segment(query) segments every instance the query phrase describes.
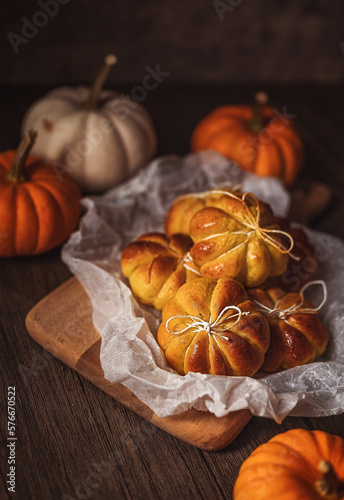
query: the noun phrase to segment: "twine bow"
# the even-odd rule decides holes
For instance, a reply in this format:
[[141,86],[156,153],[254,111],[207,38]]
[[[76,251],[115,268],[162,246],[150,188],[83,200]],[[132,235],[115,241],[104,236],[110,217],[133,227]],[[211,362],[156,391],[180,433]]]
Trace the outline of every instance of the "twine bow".
[[[260,209],[259,202],[256,196],[252,193],[247,192],[243,193],[241,197],[232,192],[226,191],[220,191],[215,190],[208,192],[210,193],[228,196],[241,202],[244,209],[244,215],[243,220],[239,221],[244,225],[252,230],[247,233],[243,231],[232,232],[231,234],[243,234],[247,236],[246,240],[230,251],[236,249],[245,244],[250,235],[257,232],[264,240],[278,250],[283,254],[289,254],[294,246],[294,241],[291,235],[284,231],[276,229],[269,229],[263,228],[259,225],[260,219]],[[271,236],[271,234],[276,234],[286,237],[289,241],[291,245],[287,246]],[[253,200],[256,210],[256,217],[252,212],[248,203],[249,196]],[[227,232],[211,235],[203,239],[209,239],[226,234]]]
[[[209,335],[214,335],[224,340],[229,340],[223,333],[231,329],[240,321],[241,317],[250,314],[249,312],[243,312],[239,307],[232,305],[234,306],[226,306],[220,313],[213,323],[212,320],[206,321],[196,316],[186,315],[179,315],[173,316],[166,321],[166,330],[171,334],[176,335],[180,335],[191,329],[195,329],[195,332],[198,333],[204,329]],[[176,331],[172,331],[169,327],[169,323],[175,319],[184,319],[192,322],[184,327],[182,330]],[[224,318],[225,313],[230,310],[236,311],[236,314],[232,314],[231,316]],[[232,320],[235,319],[234,323],[228,326],[227,322]]]
[[194,268],[189,265],[190,264],[194,264],[194,262],[190,254],[190,252],[189,252],[182,258],[183,266],[184,268],[196,274],[201,277],[203,277],[202,276],[201,272]]
[[[281,297],[276,303],[273,309],[272,309],[256,300],[254,301],[258,308],[261,312],[268,316],[274,317],[278,317],[280,319],[286,320],[287,317],[295,313],[310,314],[316,314],[323,306],[327,300],[327,288],[325,282],[322,280],[316,280],[308,283],[302,287],[299,293],[299,302],[294,304],[286,309],[279,309],[280,301],[285,297]],[[323,290],[323,299],[320,304],[316,307],[310,308],[305,307],[304,309],[302,306],[305,300],[304,293],[308,287],[316,285],[321,285]]]

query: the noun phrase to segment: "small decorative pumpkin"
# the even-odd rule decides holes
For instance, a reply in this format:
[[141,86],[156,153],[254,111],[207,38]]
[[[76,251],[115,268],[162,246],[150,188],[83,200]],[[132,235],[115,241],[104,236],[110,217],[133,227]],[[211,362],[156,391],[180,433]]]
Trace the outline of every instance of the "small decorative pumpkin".
[[245,460],[240,469],[234,488],[233,500],[344,500],[344,441],[341,437],[316,430],[293,429],[283,433],[279,434],[260,446]]
[[259,92],[256,96],[256,103],[253,107],[247,106],[223,106],[216,109],[203,119],[197,126],[192,135],[191,144],[192,151],[199,151],[213,149],[239,164],[243,169],[262,176],[272,176],[280,178],[286,186],[292,185],[303,163],[303,145],[290,118],[286,117],[267,105],[268,97],[265,93]]
[[51,163],[60,177],[67,171],[84,192],[99,192],[117,185],[131,176],[152,158],[156,150],[156,136],[150,117],[144,108],[127,97],[112,91],[101,91],[111,67],[118,60],[111,54],[106,56],[104,65],[97,76],[91,89],[84,87],[61,87],[50,92],[31,106],[25,115],[22,126],[23,134],[30,129],[38,130],[38,138],[32,152],[39,157]]
[[0,256],[7,257],[18,255],[35,255],[48,251],[62,243],[76,227],[80,216],[81,206],[79,202],[81,195],[77,185],[66,175],[61,182],[50,165],[32,156],[28,156],[37,135],[31,131],[25,134],[16,152],[6,151],[0,154]]
[[172,235],[169,240],[164,234],[158,233],[150,233],[140,237],[139,239],[131,243],[124,249],[121,259],[121,268],[124,276],[128,278],[132,292],[137,299],[144,304],[153,306],[160,311],[166,303],[173,298],[181,285],[190,280],[199,277],[200,272],[189,258],[188,253],[193,241],[187,236],[179,234]]
[[[316,313],[326,301],[327,294],[325,282],[315,281],[307,284],[297,293],[287,293],[279,288],[272,288],[268,290],[256,289],[249,290],[248,294],[268,320],[271,336],[270,345],[265,357],[262,369],[269,372],[273,372],[282,369],[286,369],[312,362],[323,354],[327,345],[329,336],[327,331]],[[304,299],[304,293],[309,286],[319,284],[323,285],[324,297],[323,301],[316,309],[309,300]]]
[[195,213],[189,222],[190,234],[194,243],[189,255],[200,269],[203,276],[213,279],[226,278],[236,279],[248,287],[258,286],[271,276],[280,276],[286,269],[289,258],[288,254],[292,249],[293,241],[289,234],[281,231],[275,223],[271,209],[268,205],[260,201],[251,193],[241,193],[214,191],[213,192],[221,195],[209,203],[207,207]]
[[193,372],[207,373],[217,375],[251,376],[257,372],[264,360],[264,355],[268,348],[270,337],[269,328],[266,320],[252,301],[248,300],[245,288],[237,281],[226,279],[216,281],[204,278],[197,278],[183,285],[176,294],[174,299],[167,303],[163,309],[162,316],[162,322],[158,331],[158,343],[165,353],[166,359],[170,366],[182,375]]

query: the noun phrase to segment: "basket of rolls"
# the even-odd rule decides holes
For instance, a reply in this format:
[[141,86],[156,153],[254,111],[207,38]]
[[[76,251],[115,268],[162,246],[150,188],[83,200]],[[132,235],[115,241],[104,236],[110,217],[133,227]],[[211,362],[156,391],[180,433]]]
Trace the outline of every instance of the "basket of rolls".
[[272,418],[279,422],[288,415],[322,416],[342,411],[344,390],[343,374],[344,364],[342,314],[344,271],[344,244],[336,238],[294,224],[286,219],[290,202],[288,193],[278,179],[260,177],[237,169],[231,162],[211,150],[181,158],[172,156],[155,160],[135,177],[103,196],[83,199],[87,211],[79,231],[73,235],[63,249],[63,259],[88,292],[93,308],[93,321],[102,338],[100,360],[106,380],[123,384],[160,417],[172,416],[193,408],[210,412],[219,417],[244,408],[255,415]]

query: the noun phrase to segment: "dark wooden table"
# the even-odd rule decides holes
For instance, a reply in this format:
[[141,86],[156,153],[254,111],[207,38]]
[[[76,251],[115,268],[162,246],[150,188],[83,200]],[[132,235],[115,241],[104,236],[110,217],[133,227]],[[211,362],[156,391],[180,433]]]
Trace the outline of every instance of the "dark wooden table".
[[[1,389],[1,470],[0,499],[15,498],[32,500],[69,499],[119,499],[232,498],[233,484],[243,461],[258,446],[277,434],[292,428],[320,429],[344,437],[344,416],[322,418],[286,418],[281,426],[270,420],[254,417],[234,442],[224,451],[211,453],[200,451],[163,432],[129,411],[62,363],[49,355],[28,336],[24,322],[26,314],[35,303],[71,275],[59,258],[60,248],[39,257],[7,259],[0,260],[1,347],[0,351]],[[280,87],[266,86],[273,103],[279,110],[286,106],[288,112],[295,114],[306,145],[307,161],[301,180],[314,179],[327,184],[333,192],[334,200],[329,210],[314,224],[316,228],[344,238],[344,161],[343,138],[344,102],[341,88],[306,86]],[[159,135],[159,154],[173,153],[184,154],[188,152],[190,135],[198,120],[215,106],[228,102],[249,102],[257,89],[252,87],[170,87],[162,85],[149,94],[144,104],[152,114]],[[22,114],[29,104],[48,89],[34,88],[1,88],[0,146],[2,150],[16,146]],[[8,386],[16,386],[16,413],[17,441],[16,494],[8,494],[6,484],[8,470],[6,442],[7,427],[5,407]]]

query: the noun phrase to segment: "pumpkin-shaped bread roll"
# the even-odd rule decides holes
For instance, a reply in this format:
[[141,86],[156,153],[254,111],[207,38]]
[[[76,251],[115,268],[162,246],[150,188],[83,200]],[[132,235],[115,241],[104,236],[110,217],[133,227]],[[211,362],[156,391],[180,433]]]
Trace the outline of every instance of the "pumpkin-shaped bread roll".
[[199,277],[201,274],[189,257],[188,252],[192,244],[191,240],[187,235],[176,234],[169,238],[160,233],[150,233],[142,236],[137,240],[129,244],[122,253],[121,262],[121,268],[124,276],[128,278],[132,292],[139,301],[146,305],[152,305],[157,309],[161,310],[166,303],[174,297],[180,286],[189,280]]
[[165,231],[167,236],[178,233],[190,235],[190,228],[189,230],[190,221],[194,214],[199,211],[208,206],[212,206],[217,199],[222,196],[222,192],[233,192],[228,188],[219,188],[219,190],[214,190],[198,193],[192,193],[181,196],[176,199],[167,213],[165,224]]
[[206,374],[242,376],[253,376],[263,363],[265,353],[268,349],[270,337],[269,328],[264,315],[260,313],[253,301],[248,300],[245,288],[236,281],[228,279],[221,279],[217,282],[206,278],[198,278],[183,285],[178,291],[174,299],[167,303],[162,312],[162,322],[158,331],[158,342],[165,353],[166,359],[170,366],[182,375],[192,372],[198,372]]
[[269,324],[271,337],[270,346],[266,354],[262,369],[269,372],[273,372],[282,369],[286,369],[312,362],[317,358],[322,355],[328,342],[328,332],[317,315],[317,311],[320,307],[316,308],[307,300],[303,296],[303,291],[306,287],[299,293],[287,293],[279,288],[272,288],[267,290],[253,289],[248,291],[249,297],[253,299],[267,319]]
[[204,208],[193,215],[190,222],[190,234],[194,242],[190,255],[204,277],[215,279],[226,277],[238,280],[246,286],[251,287],[259,286],[271,276],[278,276],[284,273],[288,264],[289,254],[293,245],[292,238],[287,233],[283,232],[275,222],[271,209],[268,205],[260,201],[252,194],[225,193],[212,202],[212,206]]

